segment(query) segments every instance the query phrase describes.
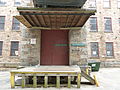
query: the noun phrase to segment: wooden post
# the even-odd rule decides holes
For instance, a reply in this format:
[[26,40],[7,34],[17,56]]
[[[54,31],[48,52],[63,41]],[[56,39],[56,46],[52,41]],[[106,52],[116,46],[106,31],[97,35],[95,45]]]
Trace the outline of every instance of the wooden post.
[[71,76],[68,76],[68,88],[71,88]]
[[79,74],[78,72],[77,81],[77,88],[80,88],[81,78],[80,72]]
[[37,86],[37,78],[36,74],[34,74],[33,79],[33,87],[36,88]]
[[44,80],[44,87],[47,88],[48,82],[48,77],[49,76],[45,75]]
[[22,74],[22,88],[26,87],[25,86],[25,74]]
[[95,75],[92,77],[94,77],[95,83],[98,88],[99,86],[99,84],[97,80]]
[[60,88],[60,76],[56,76],[56,87],[59,88]]
[[11,84],[11,88],[15,88],[15,73],[11,72],[10,80]]

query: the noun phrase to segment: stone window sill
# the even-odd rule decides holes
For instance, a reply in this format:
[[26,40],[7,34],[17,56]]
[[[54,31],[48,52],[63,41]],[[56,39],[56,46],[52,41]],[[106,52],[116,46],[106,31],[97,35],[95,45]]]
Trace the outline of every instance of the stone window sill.
[[10,56],[10,58],[19,58],[19,56]]
[[112,56],[107,56],[104,58],[109,59],[114,59],[116,57]]
[[22,30],[11,30],[14,32],[20,32]]

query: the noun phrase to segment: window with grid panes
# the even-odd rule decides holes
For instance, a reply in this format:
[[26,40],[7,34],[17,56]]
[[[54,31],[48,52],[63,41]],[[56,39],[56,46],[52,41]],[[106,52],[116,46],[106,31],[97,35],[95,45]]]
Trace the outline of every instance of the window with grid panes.
[[107,17],[105,17],[104,20],[104,28],[105,32],[112,32],[112,23],[111,20],[112,22],[111,18]]
[[20,30],[20,22],[14,17],[13,16],[13,21],[12,30]]
[[7,0],[0,0],[0,6],[5,6],[7,4]]
[[97,31],[97,18],[95,17],[91,17],[90,20],[90,31]]
[[110,0],[103,0],[103,7],[106,8],[110,8]]
[[11,41],[11,51],[10,55],[13,56],[18,56],[19,43],[18,41]]
[[0,16],[0,30],[4,30],[5,22],[5,16]]
[[113,56],[113,52],[114,54],[113,49],[113,42],[106,42],[106,56]]
[[99,57],[99,51],[98,42],[91,42],[91,57]]
[[14,0],[14,5],[16,6],[20,6],[21,4],[21,0]]
[[0,56],[2,56],[2,51],[3,45],[3,41],[0,41]]

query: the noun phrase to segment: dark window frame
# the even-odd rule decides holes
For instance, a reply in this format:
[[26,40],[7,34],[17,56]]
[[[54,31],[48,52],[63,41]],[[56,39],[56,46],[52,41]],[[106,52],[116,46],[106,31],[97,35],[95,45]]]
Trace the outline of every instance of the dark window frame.
[[[97,42],[90,42],[91,52],[91,57],[99,58],[99,43]],[[92,43],[96,43],[97,45],[97,49],[96,50],[97,55],[95,56],[93,55],[93,51],[96,51],[94,50],[92,48]]]
[[90,20],[92,18],[96,19],[95,22],[96,20],[95,27],[96,25],[96,30],[91,29],[91,21],[90,24],[90,32],[98,32],[98,28],[97,17],[90,17]]
[[[11,47],[10,52],[10,56],[17,56],[19,55],[15,55],[15,51],[18,51],[19,52],[19,41],[11,41]],[[16,49],[13,45],[12,47],[13,43],[17,43],[18,45],[17,44],[18,47]],[[13,49],[13,47],[14,47],[14,48]],[[14,54],[13,55],[13,53],[14,53]]]
[[[20,29],[20,22],[14,17],[13,16],[12,23],[12,30],[15,31],[19,31]],[[19,29],[14,28],[18,25],[19,25]],[[15,18],[18,22],[16,24],[15,20]]]
[[1,43],[0,48],[0,56],[2,56],[3,48],[3,41],[0,41],[0,45]]
[[0,21],[0,26],[2,25],[3,29],[0,28],[0,31],[5,30],[5,16],[1,16],[0,15],[0,19],[1,21],[1,17],[4,17],[4,22],[1,23]]
[[[114,43],[112,42],[106,42],[106,56],[109,57],[114,57]],[[110,44],[112,44],[112,55],[108,56],[110,55],[107,55],[107,51],[111,51],[109,50],[107,50],[107,43]]]
[[[104,32],[107,33],[112,33],[113,32],[112,29],[112,18],[110,17],[104,17]],[[105,29],[106,25],[105,22],[106,24],[105,19],[110,19],[110,25],[107,26],[110,26],[109,32],[107,29],[106,31],[106,27]]]

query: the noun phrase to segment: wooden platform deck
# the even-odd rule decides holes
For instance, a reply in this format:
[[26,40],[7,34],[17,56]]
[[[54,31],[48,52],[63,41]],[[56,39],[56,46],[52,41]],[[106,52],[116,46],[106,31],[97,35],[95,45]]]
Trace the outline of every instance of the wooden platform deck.
[[9,73],[11,73],[11,88],[16,88],[14,87],[18,85],[15,84],[15,77],[16,75],[20,75],[22,78],[21,86],[23,87],[23,88],[27,86],[25,80],[26,82],[26,78],[29,76],[32,76],[33,78],[32,77],[33,81],[33,85],[31,85],[35,88],[39,86],[37,83],[37,78],[39,75],[39,77],[43,76],[44,78],[44,85],[42,85],[46,88],[49,86],[48,81],[48,77],[53,76],[57,77],[56,78],[56,87],[59,88],[60,88],[61,84],[60,82],[60,78],[61,76],[65,76],[68,77],[67,86],[69,89],[71,86],[71,78],[72,76],[77,77],[77,87],[80,88],[81,76],[81,71],[79,67],[80,66],[38,66],[36,67],[28,67],[16,70],[13,70]]

